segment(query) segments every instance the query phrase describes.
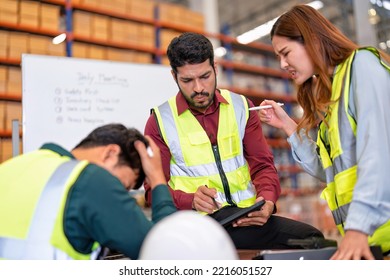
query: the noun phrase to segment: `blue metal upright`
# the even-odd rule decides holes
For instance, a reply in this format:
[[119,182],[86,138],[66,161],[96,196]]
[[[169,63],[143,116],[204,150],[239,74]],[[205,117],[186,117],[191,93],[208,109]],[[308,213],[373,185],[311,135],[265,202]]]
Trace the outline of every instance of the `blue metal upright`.
[[65,16],[66,30],[65,28],[66,36],[66,54],[68,57],[72,57],[72,53],[73,35],[73,31],[72,16],[73,12],[72,9],[71,0],[66,0],[65,5]]
[[[229,42],[222,41],[222,45],[226,50],[226,60],[231,61],[233,61],[233,48],[231,43]],[[233,85],[233,79],[234,71],[233,69],[228,67],[229,68],[225,69],[226,77],[230,87],[231,86]],[[225,35],[229,35],[230,31],[230,29],[229,25],[225,24],[224,24],[221,29],[221,33]]]
[[[162,60],[160,50],[161,44],[161,40],[160,35],[161,37],[161,27],[158,23],[155,29],[155,46],[157,50],[157,52],[154,60],[156,64],[161,64],[162,62]],[[154,10],[154,18],[157,22],[159,20],[160,16],[159,8],[158,5],[155,5]]]

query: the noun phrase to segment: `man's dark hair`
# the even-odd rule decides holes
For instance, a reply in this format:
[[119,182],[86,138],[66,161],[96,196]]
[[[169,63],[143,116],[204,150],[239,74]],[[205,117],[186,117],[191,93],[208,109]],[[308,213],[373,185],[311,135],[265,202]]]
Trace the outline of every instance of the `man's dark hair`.
[[135,128],[128,128],[121,124],[109,124],[98,127],[94,130],[85,138],[78,144],[76,145],[74,149],[79,148],[90,148],[109,145],[110,144],[117,144],[121,149],[119,156],[119,164],[129,166],[133,169],[139,169],[139,176],[136,184],[134,189],[138,189],[142,185],[145,178],[145,174],[143,170],[141,160],[139,155],[137,151],[134,146],[134,142],[138,140],[142,141],[148,147],[148,142],[144,136]]
[[183,66],[187,64],[196,64],[201,63],[209,59],[211,67],[214,65],[214,54],[213,47],[210,41],[203,35],[195,33],[190,32],[186,32],[177,37],[174,38],[170,43],[167,50],[167,55],[170,62],[171,67],[175,74],[177,74],[177,67]]

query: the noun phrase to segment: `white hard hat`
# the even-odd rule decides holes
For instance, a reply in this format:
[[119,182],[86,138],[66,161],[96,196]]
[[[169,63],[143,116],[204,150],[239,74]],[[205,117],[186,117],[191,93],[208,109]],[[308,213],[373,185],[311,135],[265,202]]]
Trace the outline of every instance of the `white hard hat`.
[[220,224],[210,217],[202,215],[194,211],[186,210],[181,210],[165,218],[156,224],[147,235],[141,248],[139,259],[148,260],[238,260],[238,255],[236,249],[229,235]]

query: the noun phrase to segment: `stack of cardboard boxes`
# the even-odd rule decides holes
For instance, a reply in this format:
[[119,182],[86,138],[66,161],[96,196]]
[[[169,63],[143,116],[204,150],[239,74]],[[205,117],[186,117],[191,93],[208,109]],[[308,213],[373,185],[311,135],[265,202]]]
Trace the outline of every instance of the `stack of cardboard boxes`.
[[[155,56],[165,52],[167,46],[171,39],[187,29],[192,30],[204,30],[204,22],[203,15],[179,5],[162,3],[151,0],[71,0],[71,7],[72,32],[66,32],[72,42],[71,49],[67,51],[74,57],[141,63],[153,63]],[[22,54],[26,53],[46,55],[67,56],[66,43],[52,44],[53,37],[65,32],[65,21],[70,19],[65,17],[66,0],[40,1],[18,0],[0,0],[0,162],[11,157],[12,153],[10,136],[12,120],[17,119],[22,122],[22,84],[20,64]],[[156,36],[157,30],[161,30],[158,41]],[[163,55],[163,63],[168,64],[167,59]],[[161,42],[160,46],[156,45],[157,41]]]

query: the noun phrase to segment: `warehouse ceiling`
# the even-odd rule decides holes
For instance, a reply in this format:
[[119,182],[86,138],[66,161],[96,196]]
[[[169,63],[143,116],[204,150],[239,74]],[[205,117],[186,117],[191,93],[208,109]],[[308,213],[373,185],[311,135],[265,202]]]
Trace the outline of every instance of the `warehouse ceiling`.
[[[296,4],[306,4],[314,0],[216,0],[218,4],[220,32],[235,37],[245,32],[269,21],[280,15]],[[353,8],[353,2],[358,0],[322,0],[323,6],[319,11],[339,28],[350,38],[356,41],[356,35]],[[390,5],[390,0],[366,0],[371,2],[372,6],[378,11],[376,18],[378,21],[376,26],[378,41],[388,41],[388,52],[390,49],[390,11],[383,8],[384,4]],[[201,1],[199,0],[156,0],[160,2],[169,2],[182,5],[190,8],[194,6],[194,1]],[[270,43],[268,35],[258,40],[263,42]]]
[[[219,12],[221,28],[224,28],[225,25],[229,27],[231,35],[235,37],[268,21],[276,18],[296,4],[306,4],[313,1],[291,0],[270,0],[266,1],[252,0],[245,0],[240,2],[245,4],[243,5],[235,5],[239,1],[231,0],[218,0]],[[323,0],[324,6],[321,10],[322,13],[333,21],[342,24],[341,17],[345,18],[340,11],[344,10],[346,14],[351,12],[350,5],[345,1]]]

